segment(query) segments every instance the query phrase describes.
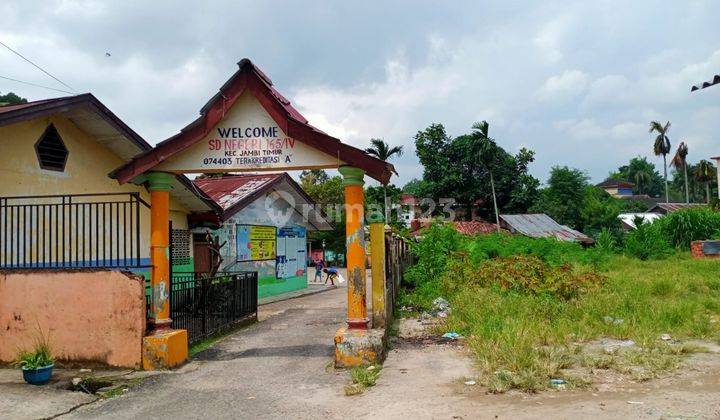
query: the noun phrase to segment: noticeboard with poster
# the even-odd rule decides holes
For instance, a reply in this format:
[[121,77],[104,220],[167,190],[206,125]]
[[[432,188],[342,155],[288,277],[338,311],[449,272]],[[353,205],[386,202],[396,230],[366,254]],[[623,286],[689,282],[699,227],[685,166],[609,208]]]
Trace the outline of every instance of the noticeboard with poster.
[[236,225],[237,261],[254,261],[275,260],[276,256],[276,238],[277,228],[273,226],[247,225]]

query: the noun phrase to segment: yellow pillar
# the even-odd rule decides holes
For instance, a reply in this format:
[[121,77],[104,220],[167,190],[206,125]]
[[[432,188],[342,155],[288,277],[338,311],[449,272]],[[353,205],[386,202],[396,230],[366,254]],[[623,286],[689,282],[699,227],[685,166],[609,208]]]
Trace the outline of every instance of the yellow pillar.
[[174,175],[160,172],[152,172],[145,175],[151,195],[150,249],[151,263],[151,321],[153,329],[151,334],[143,338],[143,368],[147,370],[153,370],[170,368],[184,363],[188,358],[188,338],[186,330],[171,330],[172,322],[170,315],[170,291],[169,240],[169,193]]
[[149,188],[151,196],[150,247],[151,267],[151,311],[154,330],[165,330],[171,328],[172,322],[170,314],[169,294],[170,290],[169,243],[169,193],[171,186],[172,175],[159,172],[148,173]]
[[384,328],[386,324],[386,308],[385,304],[386,292],[385,261],[385,223],[382,214],[376,213],[370,221],[369,231],[370,230],[371,269],[372,285],[372,328]]
[[348,284],[348,296],[347,323],[349,329],[367,329],[368,320],[367,315],[366,292],[366,259],[364,233],[364,171],[358,168],[343,166],[338,169],[343,177],[343,181],[345,197],[346,223],[346,253]]

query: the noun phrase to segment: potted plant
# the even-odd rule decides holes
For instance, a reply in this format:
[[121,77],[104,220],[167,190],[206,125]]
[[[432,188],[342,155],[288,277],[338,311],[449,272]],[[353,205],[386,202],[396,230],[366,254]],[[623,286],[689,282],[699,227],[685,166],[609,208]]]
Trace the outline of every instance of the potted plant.
[[54,366],[54,361],[49,344],[44,338],[36,341],[34,351],[31,352],[24,350],[19,353],[15,363],[21,367],[24,379],[28,384],[41,385],[48,383],[52,375],[52,370]]

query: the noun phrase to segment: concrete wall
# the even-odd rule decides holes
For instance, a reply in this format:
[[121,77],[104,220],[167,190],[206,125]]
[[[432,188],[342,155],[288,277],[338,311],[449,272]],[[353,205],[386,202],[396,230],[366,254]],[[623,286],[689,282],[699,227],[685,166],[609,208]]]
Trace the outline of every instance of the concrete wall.
[[29,272],[11,271],[0,272],[0,362],[12,362],[20,348],[31,350],[40,328],[49,339],[55,358],[62,361],[99,363],[119,367],[141,367],[142,338],[145,330],[145,292],[142,278],[128,273],[104,270],[90,271],[58,271],[41,270]]

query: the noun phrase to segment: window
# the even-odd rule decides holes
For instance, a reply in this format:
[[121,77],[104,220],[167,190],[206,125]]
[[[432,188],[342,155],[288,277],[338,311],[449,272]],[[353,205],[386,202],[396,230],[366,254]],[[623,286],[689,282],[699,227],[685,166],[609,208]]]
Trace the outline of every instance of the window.
[[35,144],[35,149],[41,169],[56,171],[64,171],[68,155],[68,151],[62,139],[53,124],[50,124],[42,135]]

